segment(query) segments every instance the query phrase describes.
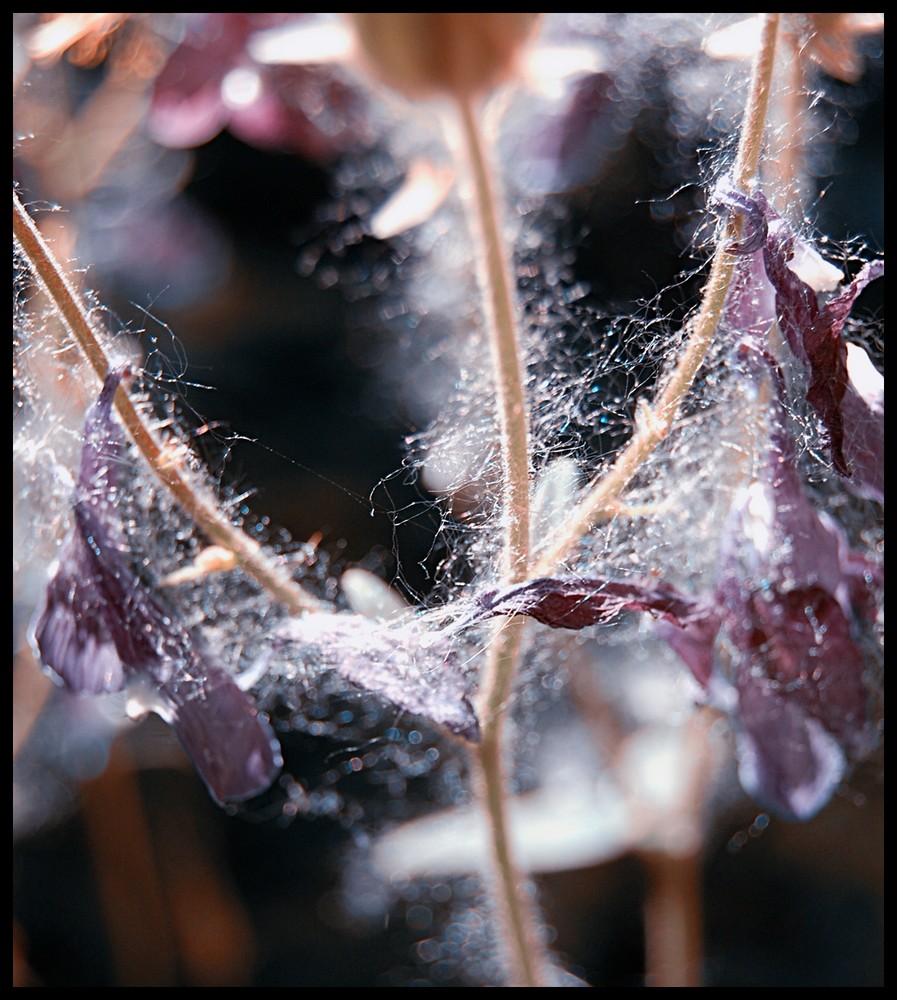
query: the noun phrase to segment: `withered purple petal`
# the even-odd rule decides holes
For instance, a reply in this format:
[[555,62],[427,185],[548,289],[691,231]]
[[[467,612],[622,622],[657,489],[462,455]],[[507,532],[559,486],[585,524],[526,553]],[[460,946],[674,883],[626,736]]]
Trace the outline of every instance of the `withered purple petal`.
[[820,305],[817,293],[788,266],[794,254],[794,237],[784,222],[780,220],[770,228],[764,254],[765,268],[776,293],[777,311],[782,330],[792,350],[807,366],[810,378],[807,399],[817,412],[826,431],[833,465],[840,474],[849,478],[856,470],[851,468],[845,453],[851,450],[852,427],[846,422],[844,404],[850,381],[847,360],[847,346],[843,336],[843,328],[856,298],[869,283],[883,274],[884,264],[881,260],[867,263],[856,278],[825,304]]
[[853,752],[861,753],[869,749],[867,729],[867,697],[862,677],[863,659],[861,651],[853,639],[850,621],[837,600],[820,588],[811,586],[790,590],[757,590],[748,594],[741,610],[731,612],[727,619],[728,633],[739,654],[735,667],[735,682],[739,692],[760,683],[776,691],[805,716],[816,719],[823,728]]
[[179,623],[177,612],[133,571],[116,501],[120,466],[125,450],[122,430],[112,417],[113,398],[124,372],[111,372],[87,419],[71,529],[61,547],[60,555],[33,628],[33,644],[43,666],[73,692],[97,695],[137,683],[156,692],[150,699],[170,721],[214,797],[220,802],[241,800],[263,791],[275,778],[281,763],[273,731],[232,677],[213,660],[199,639]]
[[158,142],[175,147],[200,145],[210,140],[228,124],[229,112],[222,91],[223,79],[240,63],[249,63],[244,54],[247,40],[253,29],[250,15],[239,13],[200,14],[190,25],[185,38],[172,54],[156,79],[149,111],[149,126]]
[[776,314],[775,293],[766,275],[761,253],[743,255],[737,262],[720,326],[733,349],[731,357],[741,366],[740,356],[748,349],[755,358],[767,349],[770,329],[775,322]]
[[89,547],[79,533],[73,533],[64,542],[57,561],[57,569],[48,584],[43,603],[35,619],[33,637],[39,659],[46,670],[53,674],[70,690],[94,695],[121,690],[125,682],[123,665],[107,621],[94,612],[104,601],[99,582],[90,568],[91,560]]
[[714,645],[721,625],[721,620],[717,612],[708,610],[706,617],[679,627],[664,620],[659,621],[656,626],[657,633],[678,655],[689,669],[697,681],[706,689],[710,687],[715,663]]
[[[313,160],[326,162],[368,140],[370,130],[361,94],[324,67],[299,65],[273,66],[256,62],[247,48],[254,33],[294,24],[301,15],[286,13],[227,13],[194,14],[185,36],[155,80],[147,124],[158,142],[178,148],[203,145],[226,128],[242,141],[260,148],[301,153]],[[237,100],[227,93],[228,83],[236,80],[241,93]]]
[[282,766],[280,747],[268,723],[228,672],[205,657],[199,662],[205,672],[198,677],[181,673],[162,685],[160,694],[169,706],[171,724],[213,797],[221,804],[246,800],[265,791]]
[[864,656],[854,634],[857,621],[865,615],[868,592],[861,581],[870,571],[865,559],[851,552],[839,527],[816,511],[801,481],[781,406],[775,400],[770,406],[770,450],[764,467],[733,509],[720,553],[716,597],[725,631],[729,661],[725,673],[736,698],[735,719],[742,755],[741,776],[747,790],[786,818],[807,819],[827,802],[852,759],[868,754],[874,743],[864,679]]
[[784,818],[799,821],[811,819],[831,798],[847,770],[847,761],[838,741],[819,723],[791,701],[787,692],[749,678],[739,690],[739,727],[737,733],[739,777],[745,791],[762,805]]
[[[850,380],[842,402],[845,425],[849,430],[844,442],[845,456],[854,474],[848,482],[855,493],[884,503],[884,414],[883,377],[877,372],[863,349],[853,344],[848,344],[848,369]],[[855,375],[855,369],[865,368],[862,384]],[[870,387],[868,383],[874,380],[877,385]]]
[[[868,284],[884,274],[883,260],[866,263],[855,279],[822,304],[816,291],[792,267],[798,238],[784,219],[780,218],[760,192],[747,196],[726,179],[715,188],[714,201],[729,211],[741,214],[745,219],[745,236],[727,248],[730,252],[748,256],[761,249],[765,272],[775,297],[774,314],[791,349],[810,375],[806,398],[818,414],[827,437],[832,463],[837,472],[852,482],[850,487],[861,494],[883,500],[883,406],[873,406],[851,378],[843,329],[857,297]],[[749,268],[741,267],[738,272],[726,308],[726,324],[743,335],[753,330],[763,319],[770,286]]]
[[[817,511],[804,485],[798,468],[794,444],[783,408],[774,394],[768,406],[769,451],[755,481],[742,491],[734,504],[720,549],[716,600],[724,606],[740,601],[747,581],[748,589],[778,587],[786,591],[808,586],[820,586],[839,600],[846,613],[850,612],[856,579],[870,569],[864,558],[851,551],[840,527],[828,517]],[[775,384],[777,373],[764,357],[753,355],[756,377],[761,378],[766,365],[766,376]]]
[[737,188],[729,176],[716,186],[713,193],[713,202],[731,213],[736,213],[744,217],[744,232],[741,239],[727,246],[727,251],[734,254],[750,254],[762,249],[766,241],[768,230],[767,211],[768,207],[765,197],[759,192],[749,195]]
[[634,581],[614,581],[601,578],[586,579],[543,578],[481,594],[478,599],[480,610],[474,617],[479,620],[496,616],[526,615],[550,627],[577,630],[615,620],[622,612],[643,611],[681,626],[703,619],[707,612],[701,603],[664,584],[644,584]]

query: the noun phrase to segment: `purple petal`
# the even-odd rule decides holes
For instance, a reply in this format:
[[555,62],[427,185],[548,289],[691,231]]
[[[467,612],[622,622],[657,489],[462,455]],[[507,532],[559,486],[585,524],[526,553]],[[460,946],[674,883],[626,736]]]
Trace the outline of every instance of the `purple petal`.
[[[856,477],[855,491],[876,498],[883,498],[883,406],[870,407],[868,398],[851,377],[843,329],[856,299],[869,283],[884,274],[884,261],[868,262],[853,281],[822,305],[815,289],[805,282],[792,267],[798,240],[786,221],[778,216],[760,192],[745,195],[727,180],[716,187],[714,200],[728,210],[745,216],[745,234],[742,240],[726,249],[747,256],[762,248],[765,271],[775,295],[775,314],[791,349],[806,367],[810,380],[806,398],[818,414],[827,436],[833,467],[846,478]],[[726,325],[736,330],[754,330],[765,309],[767,296],[757,275],[746,279],[750,270],[740,269],[726,305]]]
[[721,548],[716,595],[727,639],[729,660],[726,671],[738,695],[734,711],[741,755],[740,771],[744,788],[787,818],[808,818],[826,803],[847,769],[849,758],[865,756],[874,744],[864,672],[864,655],[854,636],[854,628],[868,612],[870,567],[864,556],[851,552],[839,527],[816,511],[800,479],[781,407],[775,401],[770,405],[771,441],[766,463],[733,510]]
[[793,254],[793,239],[780,230],[771,239],[765,254],[767,272],[776,291],[778,313],[783,332],[796,355],[805,360],[811,376],[806,398],[817,412],[826,430],[833,464],[841,475],[850,476],[843,452],[845,430],[841,404],[848,385],[846,345],[840,335],[844,320],[837,322],[834,316],[819,307],[816,292],[799,278],[787,265]]
[[759,192],[749,195],[742,191],[727,177],[713,190],[713,201],[731,213],[738,214],[744,217],[744,232],[741,240],[726,247],[727,252],[735,254],[751,254],[763,248],[766,241],[768,230],[768,223],[767,219],[768,205],[764,196]]
[[304,66],[261,67],[258,97],[247,105],[231,111],[228,124],[229,131],[243,142],[264,149],[301,154],[320,163],[328,163],[341,153],[358,148],[364,143],[372,141],[371,128],[359,94],[335,78],[327,68]]
[[57,570],[49,582],[43,607],[35,620],[34,638],[42,663],[74,691],[93,694],[117,690],[136,675],[146,674],[159,684],[167,680],[173,671],[193,658],[193,642],[187,631],[178,623],[176,614],[134,574],[117,538],[119,532],[91,506],[81,503],[75,505],[75,521],[72,531],[64,543]]
[[113,398],[124,372],[111,372],[87,419],[71,529],[64,543],[33,628],[33,642],[41,664],[73,692],[95,695],[133,685],[144,689],[147,703],[171,722],[214,797],[220,802],[243,800],[269,787],[282,764],[273,731],[231,676],[212,660],[198,639],[179,622],[177,612],[134,572],[117,505],[118,476],[125,450],[122,430],[112,417]]
[[742,610],[727,617],[728,632],[737,652],[734,668],[735,682],[740,691],[761,684],[776,692],[798,711],[816,721],[854,753],[863,753],[869,750],[868,700],[863,678],[863,655],[852,636],[851,624],[837,600],[816,586],[785,592],[775,589],[754,591],[747,595]]
[[37,613],[33,630],[33,638],[37,655],[43,666],[72,691],[93,695],[121,690],[125,682],[124,668],[109,626],[103,616],[94,613],[104,601],[100,584],[93,571],[90,550],[81,535],[76,533],[65,541],[60,552],[56,570],[47,587],[43,605]]
[[[768,276],[776,291],[777,309],[782,330],[795,354],[807,364],[810,377],[807,399],[817,412],[826,431],[833,465],[845,478],[863,470],[852,469],[845,453],[855,449],[851,441],[855,430],[845,414],[844,402],[850,383],[843,329],[854,302],[864,288],[884,272],[883,260],[866,264],[859,275],[836,296],[820,307],[816,292],[788,267],[794,252],[794,238],[783,224],[771,228],[764,255]],[[863,433],[868,437],[869,429],[864,426]]]
[[[243,141],[261,148],[297,152],[323,163],[371,138],[360,94],[321,67],[261,65],[253,59],[246,46],[256,32],[293,23],[298,15],[281,13],[216,13],[196,15],[182,44],[173,52],[155,82],[148,118],[149,127],[157,142],[179,148],[203,145],[226,128]],[[238,100],[227,94],[228,82],[238,81]]]
[[708,613],[704,619],[695,621],[680,627],[663,620],[657,623],[657,633],[679,656],[690,670],[695,679],[706,689],[710,688],[713,676],[715,661],[715,643],[721,622],[719,616],[714,613]]
[[827,804],[844,776],[847,766],[846,758],[838,742],[819,722],[808,716],[784,694],[770,685],[748,681],[740,689],[737,739],[739,762],[739,778],[746,792],[763,805],[784,818],[801,821],[810,819]]
[[842,410],[845,426],[849,431],[844,440],[844,452],[853,475],[847,484],[858,494],[884,503],[884,406],[883,377],[874,367],[865,350],[854,344],[847,344],[847,365],[850,380],[842,402]]
[[747,347],[756,356],[767,350],[769,331],[776,319],[775,294],[766,274],[761,254],[749,254],[738,258],[731,288],[727,296],[721,327],[728,337],[735,351],[733,357],[739,357],[741,347]]
[[58,568],[47,586],[43,606],[38,612],[34,627],[34,641],[39,661],[70,690],[93,694],[121,690],[125,682],[124,669],[109,627],[104,619],[91,611],[101,604],[102,598],[92,573],[84,568],[90,561],[81,535],[72,535],[63,545],[59,555]]
[[[743,593],[756,589],[788,591],[817,586],[836,599],[847,617],[856,620],[875,617],[870,584],[882,586],[881,571],[865,554],[851,550],[843,530],[832,519],[815,508],[798,469],[794,445],[781,404],[773,397],[768,409],[769,451],[756,480],[741,493],[732,510],[720,550],[716,598],[721,605],[738,606]],[[766,358],[755,358],[760,366],[766,365],[773,381],[778,377]]]
[[202,14],[190,27],[185,39],[169,58],[165,66],[156,79],[147,123],[155,139],[163,144],[178,148],[201,145],[217,135],[227,124],[229,113],[222,96],[222,84],[225,77],[244,56],[246,42],[252,30],[249,15],[233,13]]
[[659,619],[658,628],[660,634],[680,656],[700,683],[705,687],[709,684],[713,668],[713,647],[721,621],[712,606],[686,596],[666,584],[645,585],[637,582],[600,579],[574,579],[544,578],[480,595],[478,599],[479,609],[455,627],[461,627],[498,615],[527,615],[550,627],[578,630],[595,625],[612,623],[621,613],[637,611],[646,612]]
[[169,708],[170,721],[183,746],[213,797],[220,804],[243,801],[261,793],[271,786],[283,763],[279,745],[268,721],[260,714],[249,697],[223,667],[208,664],[202,660],[203,674],[198,677],[182,675],[162,685],[161,694]]
[[43,666],[73,691],[92,694],[121,690],[128,676],[125,662],[147,658],[137,652],[134,645],[144,643],[148,633],[130,629],[131,610],[142,595],[131,586],[133,576],[125,559],[120,527],[114,515],[114,497],[122,449],[121,433],[111,416],[114,395],[124,373],[118,370],[108,375],[98,400],[87,415],[74,510],[74,525],[64,541],[33,628],[33,641]]
[[600,579],[575,579],[543,578],[480,595],[478,599],[479,609],[465,624],[495,616],[525,615],[551,627],[579,630],[597,624],[606,624],[616,619],[623,611],[643,611],[681,626],[704,619],[707,611],[701,603],[685,596],[665,584],[646,585],[635,582]]

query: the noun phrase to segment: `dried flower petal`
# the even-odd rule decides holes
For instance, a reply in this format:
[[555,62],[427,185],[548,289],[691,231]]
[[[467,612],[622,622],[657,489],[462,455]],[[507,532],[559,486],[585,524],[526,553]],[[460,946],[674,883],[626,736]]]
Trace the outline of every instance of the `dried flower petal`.
[[[837,472],[849,480],[854,491],[883,501],[883,393],[869,388],[868,368],[855,353],[848,366],[848,346],[842,333],[855,300],[866,287],[885,272],[882,259],[866,263],[856,277],[835,295],[822,302],[816,289],[804,279],[806,254],[787,222],[778,216],[760,192],[747,196],[725,181],[715,190],[715,200],[728,210],[742,214],[746,220],[745,238],[728,248],[732,253],[749,254],[762,248],[765,271],[775,295],[775,314],[790,348],[807,369],[809,380],[806,398],[818,414],[827,435],[832,462]],[[737,287],[737,303],[755,304],[765,300],[769,293],[760,276],[754,275],[745,287]]]
[[610,623],[622,613],[629,611],[645,611],[681,626],[703,619],[707,612],[705,606],[664,584],[645,585],[635,582],[600,579],[578,579],[544,578],[478,595],[479,610],[463,624],[469,624],[495,616],[525,615],[551,627],[579,630],[593,625]]
[[182,43],[178,46],[155,81],[148,124],[157,141],[176,148],[202,145],[227,127],[240,140],[260,148],[297,152],[322,163],[367,141],[369,132],[360,94],[338,79],[329,68],[308,64],[270,65],[253,56],[255,35],[277,28],[295,26],[297,14],[208,13],[195,16]]
[[842,476],[850,477],[852,473],[845,452],[851,432],[844,419],[843,403],[848,387],[847,348],[842,332],[853,303],[864,288],[884,272],[884,261],[871,262],[865,265],[858,276],[837,295],[821,306],[815,292],[788,265],[793,255],[793,237],[782,224],[771,229],[764,254],[767,273],[776,291],[777,310],[782,330],[795,354],[806,363],[811,377],[806,398],[818,413],[827,432],[833,465]]
[[849,482],[854,492],[884,503],[884,405],[883,376],[874,366],[865,350],[856,344],[847,343],[847,365],[849,381],[841,406],[845,425],[849,430],[844,442],[844,452],[853,474]]
[[785,818],[800,820],[810,819],[830,800],[847,770],[847,760],[836,739],[819,723],[769,685],[746,685],[739,693],[739,725],[738,734],[739,777],[744,790],[758,801]]
[[207,650],[199,638],[179,623],[177,612],[135,574],[116,507],[117,472],[124,450],[122,431],[111,415],[114,396],[122,377],[121,371],[110,373],[87,420],[73,512],[74,523],[64,543],[33,627],[33,643],[42,666],[75,693],[94,695],[136,685],[142,689],[146,704],[169,721],[214,798],[221,803],[247,799],[269,788],[281,766],[280,750],[270,726],[232,677]]
[[202,675],[180,674],[162,686],[162,693],[174,715],[170,720],[183,746],[216,800],[221,803],[236,802],[251,798],[270,787],[282,764],[280,749],[268,722],[261,716],[249,697],[237,684],[231,674],[207,653],[202,660]]
[[[782,408],[774,397],[769,409],[769,452],[762,471],[734,506],[721,550],[715,592],[701,599],[689,598],[666,584],[594,579],[573,580],[546,578],[480,594],[476,609],[454,626],[459,629],[498,615],[526,615],[554,628],[580,629],[613,621],[622,612],[645,611],[659,619],[658,630],[685,662],[711,699],[735,716],[742,784],[757,800],[789,819],[807,819],[824,807],[846,772],[850,761],[868,753],[874,745],[864,674],[864,659],[854,631],[868,609],[868,576],[875,571],[863,556],[850,551],[840,529],[814,509],[800,479]],[[775,382],[771,359],[743,347],[741,354],[742,371],[758,385]]]
[[747,791],[780,814],[793,819],[808,819],[826,804],[846,772],[849,757],[861,757],[873,747],[862,653],[854,631],[865,610],[860,580],[869,570],[864,558],[850,551],[839,528],[815,510],[800,480],[781,409],[776,402],[771,409],[770,450],[762,474],[742,494],[732,512],[720,556],[716,597],[723,624],[728,661],[715,683],[730,684],[738,699],[734,707],[740,746],[740,775]]

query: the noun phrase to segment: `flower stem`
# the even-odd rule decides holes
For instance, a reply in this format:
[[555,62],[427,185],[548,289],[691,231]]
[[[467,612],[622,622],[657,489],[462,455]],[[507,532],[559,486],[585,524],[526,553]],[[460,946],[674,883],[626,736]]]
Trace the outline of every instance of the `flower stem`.
[[[707,354],[717,330],[738,260],[726,248],[738,239],[742,226],[741,218],[733,217],[727,223],[717,245],[699,310],[689,325],[687,339],[674,370],[664,382],[652,406],[643,405],[636,417],[636,430],[629,442],[610,468],[598,481],[572,514],[562,533],[546,551],[531,572],[537,577],[555,572],[568,553],[589,531],[594,524],[612,514],[621,495],[669,432]],[[754,62],[750,87],[733,173],[735,185],[748,190],[758,173],[772,80],[780,14],[764,14],[761,45]]]
[[[213,497],[203,495],[200,485],[190,480],[182,462],[172,458],[172,449],[158,439],[124,387],[120,384],[115,397],[115,405],[119,416],[138,449],[161,482],[208,539],[232,552],[238,565],[293,614],[315,609],[320,603],[292,579],[282,566],[272,561],[259,544],[222,517]],[[13,190],[13,235],[32,272],[45,291],[97,378],[102,382],[110,368],[110,358],[90,320],[87,308]]]
[[482,728],[482,738],[476,749],[477,789],[488,819],[492,867],[488,887],[493,894],[498,926],[501,930],[501,942],[507,959],[509,986],[536,987],[548,985],[544,978],[545,958],[538,936],[536,915],[526,888],[526,876],[518,867],[511,844],[508,808],[509,791],[506,758],[506,712],[519,659],[522,653],[523,621],[513,619],[493,638],[486,669],[497,681],[489,691],[496,701],[505,693],[505,703],[490,706]]
[[[506,253],[490,155],[476,108],[470,100],[457,101],[474,207],[474,225],[483,302],[483,317],[490,346],[495,382],[502,464],[503,556],[502,577],[507,584],[526,579],[529,567],[530,527],[529,474],[529,427],[518,338],[517,309],[512,265]],[[523,647],[523,624],[513,619],[495,632],[489,645],[481,679],[479,704],[482,739],[476,751],[479,776],[479,791],[488,819],[493,867],[491,886],[508,964],[510,986],[544,987],[545,960],[532,905],[525,889],[525,878],[515,862],[509,836],[506,748],[506,716]]]
[[702,859],[699,851],[679,856],[659,852],[641,855],[648,872],[649,888],[645,911],[645,925],[647,985],[653,987],[700,987],[702,983],[702,927],[701,894]]
[[494,175],[477,112],[471,101],[460,99],[458,103],[465,147],[474,195],[478,250],[477,259],[481,261],[480,283],[483,290],[483,316],[489,341],[495,379],[501,447],[505,544],[503,576],[507,583],[519,582],[526,578],[529,549],[529,437],[528,416],[523,383],[523,367],[519,356],[515,286],[511,261],[507,258],[500,220],[499,205],[493,182]]

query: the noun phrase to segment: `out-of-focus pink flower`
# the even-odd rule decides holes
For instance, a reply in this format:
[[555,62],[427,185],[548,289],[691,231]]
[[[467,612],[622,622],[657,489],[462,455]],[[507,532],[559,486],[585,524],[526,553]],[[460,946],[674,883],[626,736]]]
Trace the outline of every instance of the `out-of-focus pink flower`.
[[184,38],[156,80],[148,120],[151,133],[162,144],[177,147],[200,146],[225,129],[246,143],[260,148],[299,153],[318,162],[326,162],[341,154],[371,141],[362,94],[338,76],[331,64],[310,62],[273,64],[257,60],[252,53],[252,40],[262,32],[294,24],[302,15],[291,14],[211,13],[193,15]]

